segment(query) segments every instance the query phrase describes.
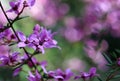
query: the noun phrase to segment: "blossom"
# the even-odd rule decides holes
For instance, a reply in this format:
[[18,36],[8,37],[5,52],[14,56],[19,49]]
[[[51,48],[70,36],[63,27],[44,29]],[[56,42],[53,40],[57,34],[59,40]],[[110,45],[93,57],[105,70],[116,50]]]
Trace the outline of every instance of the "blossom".
[[[53,39],[54,32],[52,35],[51,31],[46,30],[46,29],[39,26],[40,25],[35,25],[33,32],[28,38],[28,42],[29,41],[28,47],[30,47],[37,51],[42,52],[44,54],[45,53],[44,48],[48,48],[59,47],[57,45],[57,41]],[[40,30],[37,30],[38,29]]]
[[11,53],[13,54],[9,56],[11,61],[12,62],[16,61],[19,57],[17,56],[21,53],[17,52],[13,52],[15,53]]
[[6,55],[0,56],[0,66],[4,66],[8,65],[11,66],[9,65],[14,65],[18,63],[19,62],[21,62],[21,59],[18,58],[20,58],[19,55],[21,53],[17,52],[14,52],[14,53],[7,55],[9,56]]
[[117,65],[120,66],[120,58],[118,58],[117,61]]
[[[64,3],[60,0],[54,1],[56,0],[36,0],[36,4],[30,9],[30,13],[32,13],[30,15],[37,20],[41,22],[46,26],[53,27],[55,24],[56,26],[56,23],[60,20],[68,13],[69,9],[69,8],[68,4]],[[39,15],[40,14],[42,15]]]
[[[35,66],[33,64],[34,63],[36,65],[38,64],[38,62],[36,58],[33,57],[31,58],[32,59],[32,62],[29,59],[27,64],[31,68]],[[32,62],[33,62],[33,63]]]
[[48,74],[49,77],[55,79],[57,81],[66,81],[70,79],[73,75],[73,73],[70,69],[66,69],[66,71],[65,72],[60,69],[55,70],[57,71],[49,71]]
[[36,51],[42,52],[44,54],[45,53],[44,48],[51,48],[55,47],[59,48],[57,45],[57,41],[53,39],[54,33],[50,33],[52,32],[47,30],[47,29],[40,27],[37,23],[37,26],[36,24],[33,30],[33,33],[31,34],[27,37],[21,32],[17,32],[18,36],[20,40],[19,44],[18,42],[18,47],[26,47],[27,46],[34,49]]
[[26,7],[33,6],[34,5],[36,0],[19,0],[19,1],[21,4],[25,4]]
[[[0,43],[4,44],[2,43],[7,43],[7,44],[11,41],[16,40],[16,37],[15,36],[9,28],[3,26],[3,24],[0,24],[0,40],[1,42]],[[7,41],[4,41],[5,40]]]
[[9,58],[6,56],[0,56],[0,66],[3,66],[8,65],[9,61]]
[[2,30],[4,29],[4,28],[3,24],[0,24],[0,39],[4,37],[4,34]]
[[37,70],[36,69],[35,74],[32,74],[30,71],[28,77],[26,78],[30,81],[40,81],[41,77],[41,76]]
[[23,68],[18,68],[14,70],[13,75],[13,76],[17,76],[22,69]]
[[39,64],[41,67],[44,73],[47,74],[48,73],[46,69],[47,63],[47,61],[43,61],[39,62]]
[[27,44],[26,45],[27,41],[26,43],[27,39],[26,37],[22,32],[18,31],[17,34],[20,40],[19,44],[18,42],[18,47],[25,47]]
[[35,4],[35,0],[27,0],[27,2],[29,6],[33,6]]
[[3,48],[1,49],[0,50],[0,56],[4,55],[8,55],[10,49],[8,45],[0,45],[0,48]]
[[96,76],[98,76],[98,74],[96,74],[96,69],[97,68],[93,67],[88,71],[90,72],[81,72],[80,75],[76,76],[75,75],[75,79],[79,79],[80,78],[85,79],[92,78]]
[[21,7],[21,6],[26,7],[30,7],[34,5],[35,4],[35,0],[20,0],[16,1],[17,2],[13,1],[9,2],[11,9],[7,10],[7,12],[16,12],[14,13],[19,14]]
[[102,69],[106,67],[106,61],[102,54],[102,52],[105,52],[108,48],[108,42],[107,44],[106,40],[102,40],[102,41],[98,43],[98,41],[94,40],[90,39],[92,40],[86,40],[85,43],[86,47],[84,49],[90,59],[91,58],[94,62],[94,63],[98,64],[98,68],[102,70],[104,70]]
[[16,2],[13,1],[9,2],[9,3],[11,7],[12,8],[7,11],[8,12],[15,12],[17,15],[19,12],[20,2]]

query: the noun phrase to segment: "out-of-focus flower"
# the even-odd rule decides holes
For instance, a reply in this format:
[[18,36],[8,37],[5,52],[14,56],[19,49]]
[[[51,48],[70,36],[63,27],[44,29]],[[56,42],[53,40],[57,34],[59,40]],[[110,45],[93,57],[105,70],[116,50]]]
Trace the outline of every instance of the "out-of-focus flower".
[[9,3],[11,7],[12,8],[7,11],[8,12],[15,12],[17,15],[19,12],[20,2],[16,2],[12,1]]
[[21,53],[17,52],[15,52],[13,53],[8,55],[4,55],[0,56],[0,65],[3,66],[13,66],[18,63],[22,62],[22,59],[21,61],[19,54]]
[[74,75],[72,71],[70,69],[66,69],[66,71],[64,72],[60,69],[55,70],[57,71],[50,71],[48,72],[48,76],[51,78],[53,78],[57,81],[66,81],[70,80],[70,78]]
[[86,66],[84,62],[81,60],[77,58],[72,58],[67,60],[63,63],[64,68],[65,67],[66,69],[66,67],[71,69],[72,70],[79,71],[77,70],[82,71],[84,70]]
[[30,15],[34,16],[32,17],[39,21],[43,23],[45,26],[50,26],[48,27],[52,26],[51,27],[55,25],[57,21],[61,20],[69,10],[69,6],[65,3],[61,3],[63,2],[60,0],[55,1],[57,0],[36,0],[36,4],[32,7],[30,11],[31,11],[32,14]]
[[43,72],[47,74],[48,73],[46,69],[47,63],[47,61],[41,61],[43,62],[39,62],[40,67],[42,68]]
[[19,1],[23,6],[23,3],[26,7],[30,7],[34,5],[36,0],[19,0]]
[[[27,64],[31,68],[34,67],[34,65],[38,65],[38,62],[37,59],[33,57],[31,58],[32,59],[32,62],[29,59]],[[32,62],[34,62],[32,63]],[[34,63],[34,65],[33,64]],[[28,58],[28,57],[27,57]]]
[[[111,10],[113,11],[109,12],[108,16],[107,14],[106,22],[110,27],[109,26],[109,30],[113,37],[120,37],[120,31],[119,33],[120,26],[119,28],[120,24],[119,25],[120,21],[119,22],[120,15],[120,11],[118,9],[114,9],[116,10]],[[115,35],[115,33],[116,33],[116,34]]]
[[0,56],[0,66],[4,66],[9,64],[9,58],[6,56]]
[[120,66],[120,58],[118,58],[117,61],[117,65]]
[[1,24],[5,24],[7,21],[3,13],[2,12],[1,8],[0,10],[0,15],[1,19],[0,20],[0,24],[3,23]]
[[82,40],[83,36],[84,38],[84,31],[82,27],[81,26],[80,19],[75,17],[66,17],[64,21],[66,29],[64,30],[62,31],[64,31],[64,35],[67,40],[68,38],[68,41],[73,42],[79,41]]
[[[6,28],[2,25],[4,24],[0,24],[0,31],[1,29],[0,34],[0,45],[6,45],[14,41],[16,41],[16,37],[12,32],[10,29],[3,29]],[[2,31],[3,30],[5,31]]]
[[7,55],[8,55],[10,49],[8,45],[0,45],[0,48],[3,48],[1,49],[0,50],[0,56]]
[[87,72],[81,72],[80,75],[76,76],[75,75],[75,79],[80,79],[81,78],[85,80],[88,79],[92,78],[96,76],[98,76],[98,74],[96,74],[96,68],[94,67],[92,67],[87,74]]
[[86,45],[85,50],[88,55],[88,57],[90,57],[93,61],[94,62],[97,64],[98,64],[98,68],[102,70],[101,68],[102,66],[102,68],[106,66],[106,62],[102,54],[102,52],[106,51],[106,50],[108,47],[108,45],[106,41],[104,39],[99,46],[101,47],[98,47],[98,42],[93,40],[88,40],[87,42],[86,40]]
[[26,78],[30,81],[41,81],[41,75],[40,74],[36,69],[35,74],[32,74],[30,71],[28,77]]
[[19,58],[19,54],[21,54],[19,52],[15,52],[8,56],[9,58],[10,63],[12,63],[17,62]]
[[34,5],[35,4],[35,0],[16,0],[18,1],[13,1],[9,2],[11,9],[10,9],[5,12],[14,12],[15,14],[19,14],[21,12],[22,8],[26,7],[30,7]]
[[17,76],[20,72],[22,69],[23,68],[18,68],[13,71],[13,76]]

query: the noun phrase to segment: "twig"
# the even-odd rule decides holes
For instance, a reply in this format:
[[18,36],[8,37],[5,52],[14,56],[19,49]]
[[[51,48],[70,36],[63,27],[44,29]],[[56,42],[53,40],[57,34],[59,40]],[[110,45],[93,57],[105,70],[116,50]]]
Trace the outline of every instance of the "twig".
[[[25,7],[24,5],[22,9],[15,19],[11,22],[8,17],[7,14],[6,14],[4,9],[1,3],[1,0],[0,2],[0,6],[9,24],[11,29],[12,29],[14,33],[18,40],[19,42],[20,40],[13,26],[14,22],[18,19],[16,18],[20,18],[19,17],[23,11]],[[23,49],[29,59],[33,65],[36,70],[36,67],[34,63],[30,57],[29,54],[25,48],[23,46],[22,50]]]

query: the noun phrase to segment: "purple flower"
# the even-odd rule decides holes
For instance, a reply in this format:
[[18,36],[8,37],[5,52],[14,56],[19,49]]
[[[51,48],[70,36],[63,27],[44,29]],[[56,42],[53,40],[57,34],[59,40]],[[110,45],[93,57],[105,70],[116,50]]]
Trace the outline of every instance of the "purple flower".
[[18,47],[24,47],[28,44],[26,44],[27,42],[27,38],[26,37],[22,32],[18,31],[17,34],[20,40],[19,44],[18,42]]
[[53,39],[54,32],[52,35],[51,31],[45,30],[47,29],[40,27],[37,23],[37,26],[36,24],[33,30],[33,33],[32,34],[28,36],[28,38],[26,38],[26,36],[21,32],[17,32],[18,36],[20,40],[19,44],[18,42],[18,47],[26,47],[27,46],[34,49],[36,51],[42,52],[44,54],[45,53],[44,48],[51,48],[55,47],[59,48],[57,45],[57,41]]
[[28,0],[27,2],[29,6],[33,6],[35,4],[35,0]]
[[19,12],[20,2],[14,2],[12,1],[9,3],[11,7],[11,9],[6,12],[15,12],[17,15]]
[[33,31],[35,34],[39,34],[39,33],[41,29],[42,28],[38,25],[40,24],[36,24],[34,28],[33,27]]
[[28,64],[28,65],[30,68],[34,67],[33,62],[36,66],[38,63],[38,62],[36,58],[32,57],[33,64],[29,59]]
[[118,58],[117,61],[117,65],[120,66],[120,58]]
[[19,55],[21,53],[15,52],[13,53],[8,56],[0,56],[0,66],[4,66],[8,65],[11,66],[9,65],[14,65],[18,63],[19,62],[21,62],[19,58],[20,58]]
[[57,41],[53,39],[53,35],[55,34],[51,34],[51,31],[49,31],[44,28],[42,28],[38,25],[36,25],[33,30],[33,33],[28,37],[28,41],[30,42],[28,46],[32,48],[37,51],[42,52],[44,54],[45,53],[44,48],[48,48],[59,47],[57,45]]
[[22,69],[23,68],[18,68],[14,70],[13,75],[13,76],[17,76],[20,72]]
[[26,7],[29,7],[34,5],[36,0],[25,0],[27,1],[23,0],[19,0],[19,1],[21,4],[25,4]]
[[3,24],[0,24],[0,39],[4,37],[4,34],[2,30],[4,29],[4,28]]
[[[16,37],[14,35],[11,31],[10,29],[4,29],[6,28],[2,25],[4,24],[0,24],[0,40],[2,44],[6,44],[7,42],[7,44],[14,40],[15,40]],[[3,32],[3,30],[4,30],[4,31]],[[6,41],[5,42],[5,40],[6,40]]]
[[32,74],[30,71],[28,77],[26,78],[30,81],[40,81],[41,80],[41,76],[37,70],[36,69],[35,74]]
[[9,64],[9,58],[6,56],[0,56],[0,66],[4,66]]
[[13,63],[17,62],[19,58],[19,54],[21,53],[18,52],[14,52],[12,55],[8,56],[9,60],[9,63]]
[[99,75],[97,74],[96,73],[96,68],[94,67],[92,67],[87,74],[87,72],[81,72],[80,75],[76,76],[75,75],[75,79],[80,79],[78,78],[86,79],[91,78]]
[[43,62],[39,62],[39,64],[41,67],[44,73],[47,74],[48,73],[46,69],[47,63],[47,61],[41,61]]
[[95,76],[98,76],[98,74],[96,74],[96,69],[97,68],[93,67],[89,70],[89,73],[91,78]]
[[57,71],[50,71],[48,72],[48,76],[51,78],[53,78],[57,81],[66,81],[70,79],[73,75],[73,71],[72,73],[70,69],[68,69],[64,72],[60,69],[55,70]]
[[[69,6],[65,3],[64,3],[60,0],[59,1],[51,0],[36,0],[36,4],[35,4],[34,8],[31,8],[31,12],[32,14],[31,15],[36,19],[41,22],[46,26],[50,27],[54,26],[57,22],[58,21],[62,19],[66,14],[69,10]],[[40,9],[42,6],[42,10]],[[42,15],[39,15],[40,14]],[[38,15],[40,16],[37,16]]]
[[7,11],[8,12],[16,12],[14,13],[19,14],[19,10],[21,6],[21,5],[26,7],[33,6],[35,4],[35,0],[25,0],[27,1],[23,0],[19,0],[15,2],[13,1],[9,2],[9,3],[11,7],[12,8]]

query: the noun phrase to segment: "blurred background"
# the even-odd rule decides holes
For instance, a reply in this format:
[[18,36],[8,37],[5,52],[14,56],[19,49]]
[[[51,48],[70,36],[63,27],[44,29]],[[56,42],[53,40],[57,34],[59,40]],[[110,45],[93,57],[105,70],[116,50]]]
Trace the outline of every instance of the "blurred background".
[[[116,48],[117,49],[120,49],[120,19],[120,0],[36,0],[36,2],[34,6],[30,8],[26,8],[22,16],[31,16],[16,22],[14,25],[15,28],[25,33],[27,37],[31,33],[35,24],[39,24],[44,27],[58,33],[55,36],[55,38],[58,42],[58,44],[61,48],[61,50],[55,48],[51,49],[46,49],[46,51],[44,55],[37,55],[37,57],[40,61],[44,60],[48,60],[48,65],[47,69],[50,70],[54,70],[58,68],[62,68],[64,71],[66,68],[70,68],[73,71],[79,74],[79,72],[85,71],[89,71],[89,68],[93,67],[97,67],[97,72],[102,75],[103,79],[106,74],[101,74],[104,72],[108,70],[108,68],[105,63],[107,63],[102,54],[104,52],[108,54],[114,52]],[[7,68],[3,68],[1,69],[0,70],[0,76],[1,80],[0,81],[26,81],[26,77],[24,77],[28,75],[24,72],[21,72],[19,76],[18,76],[14,79],[10,80],[11,74],[11,70],[7,71],[9,69]],[[3,5],[6,10],[10,9],[9,2],[11,0],[1,0]],[[5,23],[6,25],[7,21],[4,15],[0,9],[0,23]],[[0,55],[5,54],[7,53],[5,51],[10,48],[4,46],[2,47],[1,45],[2,49],[4,47],[6,50],[4,50],[0,49]],[[9,18],[13,19],[16,15],[15,13],[9,13],[8,11],[7,16],[8,14]],[[24,66],[24,69],[28,70],[28,67]],[[5,71],[9,72],[4,74],[3,70],[7,70]],[[117,57],[120,57],[119,53]],[[7,77],[5,76],[10,76],[10,77],[5,78]],[[114,61],[115,59],[111,57]],[[13,50],[17,50],[19,49],[15,49]],[[96,79],[93,81],[97,81]],[[116,81],[118,80],[114,80],[112,81]],[[75,80],[70,80],[73,81]]]

